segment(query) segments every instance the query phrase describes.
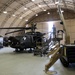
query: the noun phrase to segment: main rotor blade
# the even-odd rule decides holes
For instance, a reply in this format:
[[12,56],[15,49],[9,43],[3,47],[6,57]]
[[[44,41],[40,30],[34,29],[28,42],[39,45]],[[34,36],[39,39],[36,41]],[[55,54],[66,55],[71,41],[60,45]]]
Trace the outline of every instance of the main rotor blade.
[[17,32],[22,31],[24,31],[22,29],[20,30],[13,31],[6,33],[4,34],[6,35]]
[[1,29],[27,29],[25,30],[32,29],[36,29],[36,27],[2,27],[4,28],[0,28]]

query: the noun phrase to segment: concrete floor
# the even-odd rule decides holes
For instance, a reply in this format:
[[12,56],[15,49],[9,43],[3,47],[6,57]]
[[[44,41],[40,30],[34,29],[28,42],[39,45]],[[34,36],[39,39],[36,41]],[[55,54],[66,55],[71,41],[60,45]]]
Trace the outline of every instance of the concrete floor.
[[[43,70],[44,70],[45,63],[46,64],[49,60],[49,58],[45,57],[35,56],[34,57],[32,53],[16,53],[12,52],[15,50],[11,48],[2,48],[4,49],[0,49],[0,75],[48,75],[46,74],[45,74]],[[57,74],[55,75],[75,75],[75,65],[72,65],[68,68],[64,68],[61,63],[59,59],[50,69],[50,70],[55,71],[57,71]]]

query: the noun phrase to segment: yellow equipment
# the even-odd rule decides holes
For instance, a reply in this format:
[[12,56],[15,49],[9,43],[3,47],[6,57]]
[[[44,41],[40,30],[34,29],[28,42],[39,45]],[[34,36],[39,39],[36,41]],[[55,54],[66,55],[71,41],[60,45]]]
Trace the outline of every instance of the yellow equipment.
[[70,37],[67,31],[67,29],[66,25],[62,11],[59,4],[60,3],[56,4],[58,9],[59,14],[61,21],[63,24],[63,28],[65,35],[65,45],[60,46],[60,43],[56,43],[48,54],[47,56],[50,56],[51,55],[50,61],[45,65],[45,72],[47,73],[48,72],[50,67],[60,58],[61,61],[64,66],[68,66],[70,64],[68,63],[72,63],[75,62],[75,51],[74,53],[75,49],[75,45],[71,45],[70,42]]

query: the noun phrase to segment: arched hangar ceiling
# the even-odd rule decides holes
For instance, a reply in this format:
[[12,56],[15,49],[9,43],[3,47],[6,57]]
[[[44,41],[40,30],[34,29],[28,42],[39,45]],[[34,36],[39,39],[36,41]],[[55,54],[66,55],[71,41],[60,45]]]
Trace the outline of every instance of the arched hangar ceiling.
[[[17,27],[24,26],[27,21],[32,17],[35,15],[35,16],[39,15],[37,14],[43,11],[44,12],[47,10],[56,8],[55,2],[58,1],[58,0],[0,0],[0,27],[15,27],[13,26]],[[60,3],[60,7],[62,8],[69,9],[75,11],[75,0],[59,0],[59,3]],[[8,30],[7,30],[4,32],[8,32]],[[1,29],[0,32],[1,34]]]

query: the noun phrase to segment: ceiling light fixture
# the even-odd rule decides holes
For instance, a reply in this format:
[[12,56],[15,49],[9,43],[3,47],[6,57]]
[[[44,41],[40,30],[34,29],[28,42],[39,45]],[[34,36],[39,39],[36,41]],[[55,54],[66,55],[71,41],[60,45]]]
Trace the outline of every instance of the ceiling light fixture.
[[27,10],[26,6],[24,9],[25,10]]
[[20,17],[21,20],[23,17]]
[[25,21],[27,22],[29,20],[26,19]]
[[14,14],[11,16],[15,17],[17,15]]
[[7,14],[7,11],[3,11],[4,14]]
[[61,10],[61,14],[62,13],[65,11]]
[[56,1],[55,4],[59,4],[59,1]]
[[35,15],[38,16],[38,14]]
[[34,1],[36,0],[31,0]]
[[37,6],[41,7],[43,6],[39,5]]
[[46,9],[42,10],[45,11],[46,11]]
[[51,12],[46,13],[49,15],[50,13]]
[[25,26],[28,27],[28,24]]

